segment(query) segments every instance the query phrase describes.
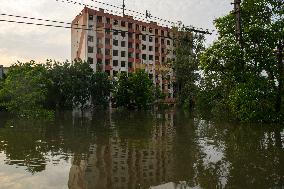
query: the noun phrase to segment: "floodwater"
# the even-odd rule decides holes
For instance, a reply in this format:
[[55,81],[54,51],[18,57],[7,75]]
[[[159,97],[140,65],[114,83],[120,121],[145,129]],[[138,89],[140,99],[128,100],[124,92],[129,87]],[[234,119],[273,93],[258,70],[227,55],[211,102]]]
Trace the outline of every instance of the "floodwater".
[[10,117],[0,113],[0,189],[61,189],[65,188],[76,189],[146,189],[150,188],[157,189],[209,189],[213,188],[260,189],[276,189],[284,188],[284,126],[278,125],[243,125],[239,123],[218,122],[208,121],[192,117],[182,112],[170,111],[156,113],[148,112],[105,111],[82,116],[72,113],[66,113],[57,116],[56,120],[43,122],[39,120],[27,121]]

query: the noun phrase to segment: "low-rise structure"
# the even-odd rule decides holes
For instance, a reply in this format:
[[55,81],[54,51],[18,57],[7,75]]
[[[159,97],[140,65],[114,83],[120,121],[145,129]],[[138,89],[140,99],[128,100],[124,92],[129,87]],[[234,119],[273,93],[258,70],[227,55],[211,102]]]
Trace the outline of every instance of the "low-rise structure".
[[173,53],[174,52],[173,39],[172,41],[173,34],[170,28],[160,26],[154,22],[149,23],[136,20],[129,16],[119,16],[107,13],[103,9],[95,10],[85,7],[79,15],[72,22],[71,42],[72,60],[79,59],[88,61],[94,71],[104,71],[111,77],[115,77],[119,74],[124,72],[126,74],[134,72],[139,69],[143,69],[149,74],[149,78],[153,81],[154,85],[160,88],[167,96],[166,100],[169,101],[173,100],[174,94],[173,86],[174,78],[173,70],[168,65],[175,57]]

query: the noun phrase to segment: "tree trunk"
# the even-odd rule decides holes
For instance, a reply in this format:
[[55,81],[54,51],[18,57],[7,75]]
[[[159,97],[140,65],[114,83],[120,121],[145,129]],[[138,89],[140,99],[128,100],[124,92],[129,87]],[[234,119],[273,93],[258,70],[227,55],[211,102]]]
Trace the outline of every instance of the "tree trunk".
[[276,102],[276,111],[278,114],[281,110],[282,101],[283,85],[284,76],[283,63],[283,42],[284,41],[280,40],[278,45],[277,48],[277,53],[278,53],[277,57],[278,61],[277,65],[279,74],[278,85],[277,97]]

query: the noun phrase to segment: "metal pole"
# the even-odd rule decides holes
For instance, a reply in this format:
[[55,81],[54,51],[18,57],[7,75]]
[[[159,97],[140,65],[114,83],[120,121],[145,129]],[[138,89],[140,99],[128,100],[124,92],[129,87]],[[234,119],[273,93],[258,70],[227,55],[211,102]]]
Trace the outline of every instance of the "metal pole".
[[123,16],[125,16],[125,0],[123,0]]
[[242,31],[241,16],[241,0],[234,0],[234,9],[236,16],[236,38],[237,42],[241,45],[239,46],[242,46]]

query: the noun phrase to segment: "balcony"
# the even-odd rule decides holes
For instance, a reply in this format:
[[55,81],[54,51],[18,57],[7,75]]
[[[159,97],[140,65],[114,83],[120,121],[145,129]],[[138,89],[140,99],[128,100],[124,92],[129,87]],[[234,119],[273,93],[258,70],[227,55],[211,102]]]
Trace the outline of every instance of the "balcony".
[[112,49],[112,45],[105,45],[105,49]]
[[132,28],[128,28],[128,32],[135,33],[135,30]]
[[97,38],[103,38],[104,37],[104,33],[97,33]]
[[142,43],[141,40],[137,39],[135,39],[135,43],[141,44]]
[[112,57],[111,55],[105,55],[105,59],[109,60],[113,58]]
[[105,28],[110,29],[112,29],[112,24],[105,23]]
[[128,58],[128,62],[134,62],[136,60],[133,58]]
[[165,49],[166,49],[166,45],[164,44],[162,44],[161,47]]
[[160,62],[159,61],[155,61],[155,65],[160,65]]
[[97,43],[97,48],[104,48],[104,45],[100,43],[98,45]]
[[135,53],[137,53],[141,54],[142,51],[139,49],[135,49]]
[[161,56],[161,55],[158,51],[157,53],[156,51],[155,56]]
[[105,38],[111,39],[112,37],[112,35],[110,34],[105,34]]
[[103,59],[103,54],[96,54],[96,58],[99,59]]
[[155,47],[158,48],[160,47],[160,44],[159,43],[155,43]]
[[134,48],[128,48],[128,52],[134,52],[135,51]]
[[141,63],[141,59],[136,59],[135,62],[137,63]]
[[108,71],[112,70],[112,69],[111,65],[105,65],[105,70],[109,70]]
[[128,72],[131,73],[133,73],[135,71],[134,68],[128,68]]
[[104,27],[104,23],[100,22],[97,22],[97,28],[101,28]]
[[129,38],[128,41],[130,43],[134,43],[135,40],[133,38]]

